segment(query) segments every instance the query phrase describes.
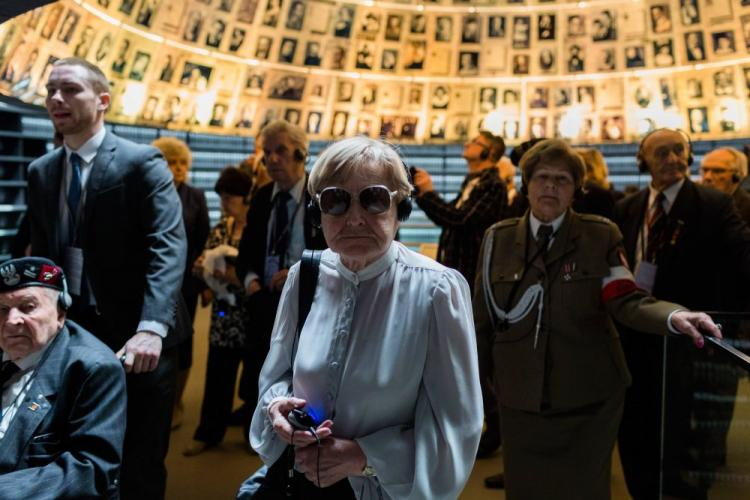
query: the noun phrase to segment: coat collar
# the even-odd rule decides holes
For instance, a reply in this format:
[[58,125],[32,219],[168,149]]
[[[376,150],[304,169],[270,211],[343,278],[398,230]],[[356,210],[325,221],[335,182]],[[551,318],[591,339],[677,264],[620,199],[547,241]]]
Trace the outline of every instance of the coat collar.
[[96,155],[86,187],[86,191],[85,220],[89,220],[93,214],[93,201],[97,195],[110,168],[114,157],[117,145],[117,138],[108,130]]
[[[550,265],[575,249],[575,241],[580,235],[581,231],[580,220],[577,213],[571,209],[569,209],[562,223],[548,252],[546,259],[546,266],[542,263],[541,259],[537,259],[531,264],[540,269],[543,270]],[[516,235],[515,244],[519,252],[518,255],[522,255],[527,254],[527,258],[531,258],[538,250],[535,239],[530,235],[529,210],[527,210],[520,222]],[[527,241],[529,245],[528,252],[523,252]]]

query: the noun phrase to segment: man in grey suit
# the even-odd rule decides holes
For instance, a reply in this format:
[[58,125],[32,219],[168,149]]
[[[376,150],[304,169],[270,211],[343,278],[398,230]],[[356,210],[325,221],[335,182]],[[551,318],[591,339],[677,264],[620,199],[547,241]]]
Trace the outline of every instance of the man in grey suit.
[[104,344],[75,323],[66,320],[66,311],[72,299],[67,294],[63,270],[47,259],[26,257],[5,262],[0,267],[0,345],[2,360],[0,387],[2,414],[0,421],[0,498],[11,500],[27,499],[118,498],[118,480],[125,428],[123,424],[126,410],[125,375],[120,364]]
[[67,274],[74,302],[68,315],[90,331],[117,353],[127,371],[128,409],[121,486],[123,497],[143,499],[163,498],[166,484],[165,458],[167,451],[176,377],[176,345],[189,330],[184,303],[179,297],[182,274],[185,266],[186,244],[179,199],[166,164],[157,149],[132,143],[116,136],[104,128],[104,114],[110,103],[108,81],[100,69],[82,59],[68,58],[56,62],[48,80],[46,106],[55,128],[64,135],[64,145],[33,162],[29,167],[28,198],[32,254],[46,256],[61,264]]

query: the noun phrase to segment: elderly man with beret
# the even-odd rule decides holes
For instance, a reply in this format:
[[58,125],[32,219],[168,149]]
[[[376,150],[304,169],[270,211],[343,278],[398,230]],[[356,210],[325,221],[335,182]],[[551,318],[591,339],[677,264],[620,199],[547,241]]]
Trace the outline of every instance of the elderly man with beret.
[[2,416],[0,422],[0,499],[20,499],[119,498],[119,474],[124,436],[126,399],[124,370],[108,347],[74,322],[66,320],[66,310],[71,303],[62,269],[45,258],[29,257],[8,261],[0,266],[0,347],[2,359],[0,378]]

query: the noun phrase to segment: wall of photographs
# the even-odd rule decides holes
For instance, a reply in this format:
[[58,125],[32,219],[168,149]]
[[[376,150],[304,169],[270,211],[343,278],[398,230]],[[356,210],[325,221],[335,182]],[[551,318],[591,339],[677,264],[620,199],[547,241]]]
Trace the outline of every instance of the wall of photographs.
[[619,0],[580,2],[545,0],[507,0],[419,2],[264,0],[62,0],[32,11],[0,25],[0,92],[42,105],[51,62],[75,54],[101,66],[112,80],[113,103],[108,116],[109,121],[218,133],[254,134],[267,122],[278,117],[300,124],[317,140],[362,132],[402,142],[458,141],[482,127],[498,132],[511,142],[530,137],[564,136],[578,142],[628,141],[657,126],[680,126],[702,139],[736,137],[748,133],[750,84],[750,0]]

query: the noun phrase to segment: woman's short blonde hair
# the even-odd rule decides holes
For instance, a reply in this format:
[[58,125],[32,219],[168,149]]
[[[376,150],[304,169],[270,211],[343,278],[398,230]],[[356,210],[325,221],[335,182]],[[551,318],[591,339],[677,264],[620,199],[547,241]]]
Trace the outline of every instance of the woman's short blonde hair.
[[578,152],[583,160],[585,167],[585,180],[593,183],[605,189],[610,189],[610,184],[608,180],[608,170],[606,162],[601,152],[596,149],[580,149]]
[[187,161],[188,169],[192,166],[192,157],[191,152],[186,143],[174,137],[168,136],[164,136],[153,141],[152,145],[161,151],[163,156],[174,156],[180,159],[186,159]]
[[313,166],[308,181],[308,190],[312,197],[325,188],[339,182],[343,182],[359,169],[368,167],[379,169],[382,173],[384,182],[389,188],[394,189],[398,192],[396,199],[400,201],[409,197],[412,190],[405,164],[395,149],[388,143],[363,136],[357,136],[337,141],[328,146],[320,155]]

